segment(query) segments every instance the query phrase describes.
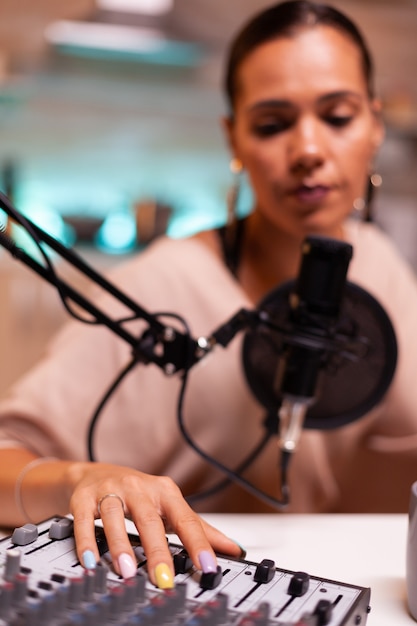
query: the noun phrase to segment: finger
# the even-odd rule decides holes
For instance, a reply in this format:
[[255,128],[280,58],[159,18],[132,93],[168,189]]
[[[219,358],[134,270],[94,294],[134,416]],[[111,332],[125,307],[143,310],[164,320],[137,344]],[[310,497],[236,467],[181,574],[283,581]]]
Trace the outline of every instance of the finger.
[[[217,559],[210,541],[206,533],[202,521],[184,499],[178,487],[172,484],[170,489],[169,483],[164,490],[163,511],[167,521],[179,537],[184,546],[196,567],[206,573],[216,571],[217,565]],[[224,543],[229,549],[236,551],[236,547],[231,540],[227,541],[227,538],[223,535]],[[208,530],[214,538],[222,533],[207,525]]]
[[77,555],[80,562],[86,569],[94,569],[100,557],[98,551],[94,524],[96,509],[95,501],[90,498],[80,496],[76,498],[73,497],[70,503],[70,511],[74,519],[74,533]]
[[113,494],[108,494],[100,499],[100,513],[102,522],[114,568],[125,579],[135,576],[137,571],[137,561],[127,534],[125,522],[125,515],[124,504],[120,497]]
[[153,584],[162,589],[171,588],[174,586],[174,575],[175,575],[172,556],[169,549],[165,531],[165,527],[158,510],[153,502],[147,498],[145,494],[136,495],[136,500],[140,501],[140,507],[133,508],[129,506],[132,519],[138,531],[147,562],[148,574],[150,579]]
[[215,572],[217,567],[217,558],[211,542],[205,531],[202,521],[199,517],[183,499],[173,499],[166,505],[166,512],[167,516],[171,521],[172,526],[191,558],[195,566],[204,573]]
[[245,558],[246,554],[246,550],[238,541],[227,536],[222,532],[204,520],[201,519],[204,531],[210,543],[215,551],[238,558]]

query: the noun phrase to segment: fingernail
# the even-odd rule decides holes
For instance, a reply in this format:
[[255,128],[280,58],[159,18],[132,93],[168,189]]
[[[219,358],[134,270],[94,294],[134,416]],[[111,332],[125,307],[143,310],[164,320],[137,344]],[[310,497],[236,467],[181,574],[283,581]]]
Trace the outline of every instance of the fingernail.
[[96,568],[96,561],[94,555],[94,553],[90,550],[86,550],[82,555],[82,560],[85,568],[90,570]]
[[236,540],[234,539],[230,539],[240,548],[241,552],[240,558],[244,559],[245,558],[247,554],[247,550]]
[[123,552],[118,558],[118,563],[119,569],[121,574],[124,579],[132,577],[136,575],[137,567],[135,563],[130,555]]
[[216,572],[217,566],[214,558],[212,554],[208,551],[201,551],[198,556],[201,568],[204,573]]
[[156,567],[154,571],[155,575],[156,585],[161,589],[168,589],[174,587],[174,580],[172,572],[168,565],[164,563],[159,563]]

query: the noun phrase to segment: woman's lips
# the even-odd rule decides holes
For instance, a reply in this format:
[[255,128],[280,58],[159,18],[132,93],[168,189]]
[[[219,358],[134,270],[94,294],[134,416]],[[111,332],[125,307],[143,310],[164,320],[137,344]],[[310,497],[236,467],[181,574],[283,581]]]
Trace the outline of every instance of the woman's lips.
[[318,185],[312,186],[302,185],[295,190],[295,195],[298,201],[305,203],[315,203],[323,201],[330,191],[329,187],[322,185]]

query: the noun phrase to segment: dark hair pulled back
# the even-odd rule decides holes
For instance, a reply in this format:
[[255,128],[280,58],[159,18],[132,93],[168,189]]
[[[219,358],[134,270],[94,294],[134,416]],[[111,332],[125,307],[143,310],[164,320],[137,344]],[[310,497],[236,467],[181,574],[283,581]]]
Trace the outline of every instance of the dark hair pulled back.
[[237,76],[240,65],[251,52],[264,43],[282,37],[293,36],[300,28],[321,25],[333,27],[348,36],[357,46],[361,54],[364,76],[366,81],[369,98],[374,96],[373,77],[373,63],[368,47],[362,34],[352,20],[338,10],[328,5],[315,3],[308,0],[289,0],[271,6],[257,14],[246,23],[231,43],[226,63],[224,86],[231,111],[233,112],[237,89]]

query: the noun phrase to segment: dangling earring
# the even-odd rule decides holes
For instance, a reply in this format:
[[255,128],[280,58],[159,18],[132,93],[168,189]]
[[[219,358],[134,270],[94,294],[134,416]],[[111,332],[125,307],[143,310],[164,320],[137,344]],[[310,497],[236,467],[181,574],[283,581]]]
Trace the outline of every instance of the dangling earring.
[[227,226],[233,225],[237,218],[237,208],[239,196],[241,180],[241,174],[243,170],[243,166],[240,160],[236,158],[232,158],[230,162],[230,170],[234,176],[234,181],[227,195]]
[[240,260],[244,219],[237,220],[237,210],[241,180],[241,174],[243,170],[243,165],[239,159],[233,158],[230,162],[230,170],[234,176],[233,184],[227,195],[227,221],[225,225],[219,229],[225,263],[234,276],[237,276],[238,269]]
[[375,193],[375,189],[382,185],[382,178],[380,174],[373,172],[369,177],[365,202],[364,221],[369,222],[373,221],[373,215],[372,206],[374,198]]
[[382,177],[376,173],[369,175],[365,198],[359,197],[355,199],[353,203],[354,215],[364,222],[372,222],[373,220],[372,203],[374,198],[375,188],[382,186]]

